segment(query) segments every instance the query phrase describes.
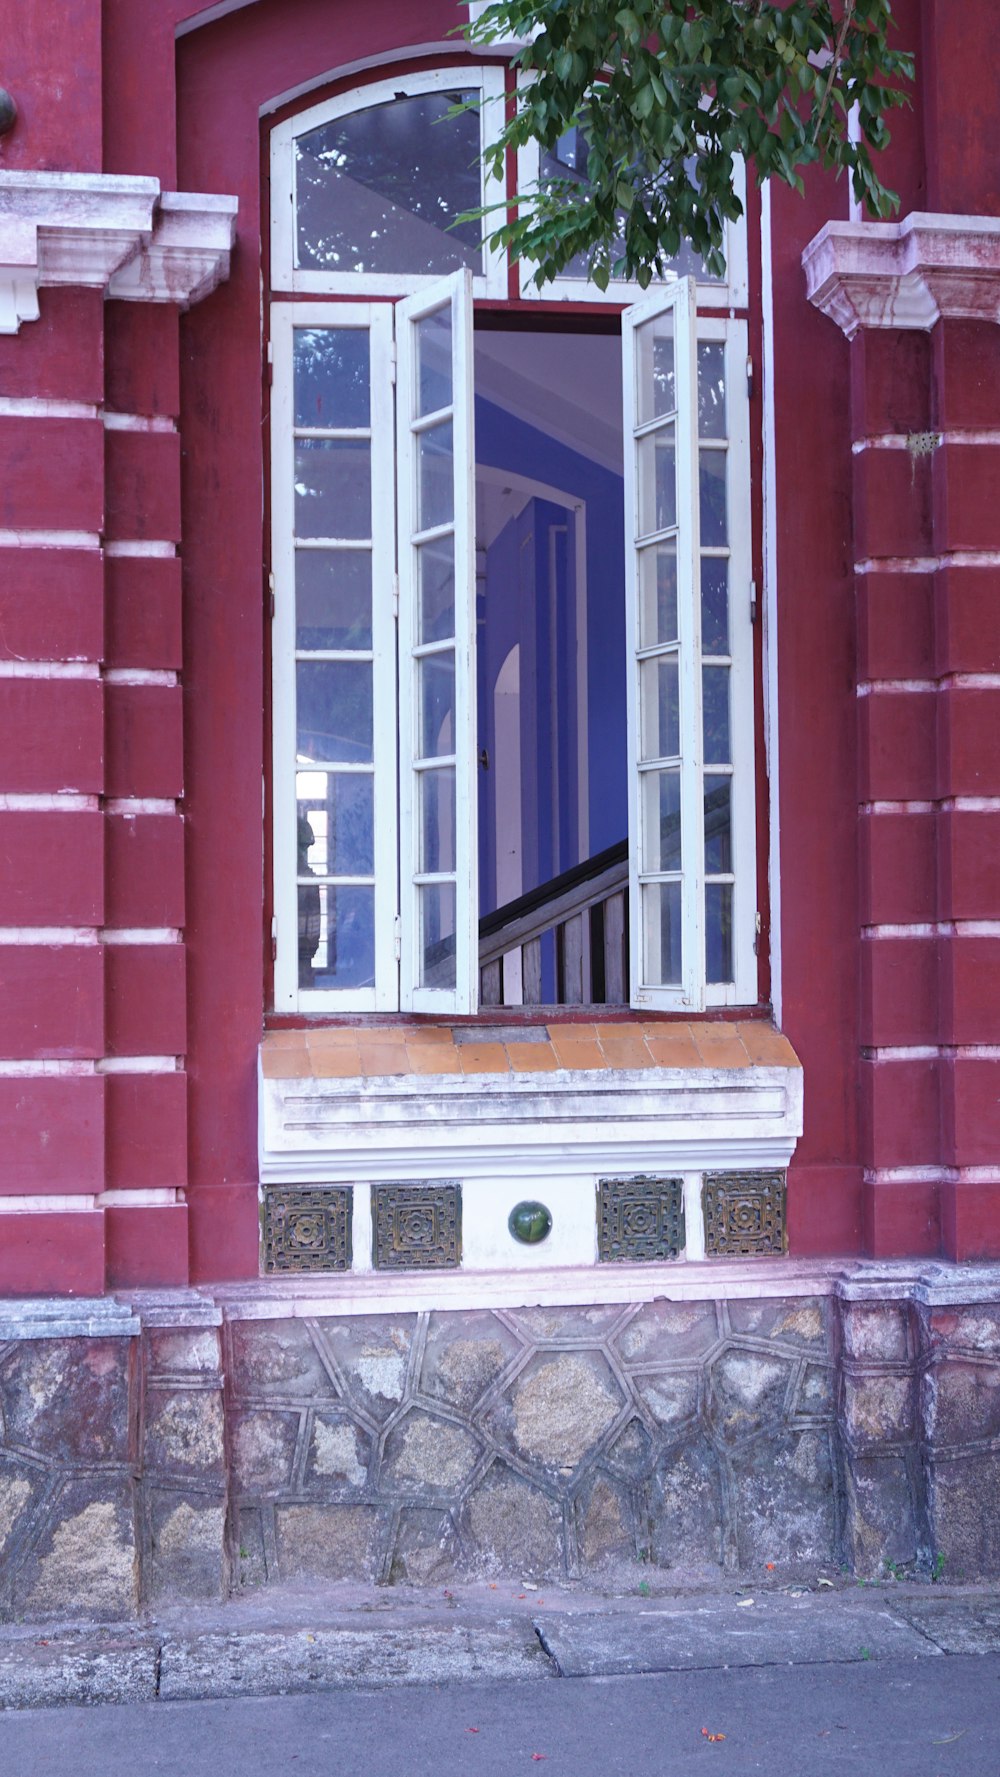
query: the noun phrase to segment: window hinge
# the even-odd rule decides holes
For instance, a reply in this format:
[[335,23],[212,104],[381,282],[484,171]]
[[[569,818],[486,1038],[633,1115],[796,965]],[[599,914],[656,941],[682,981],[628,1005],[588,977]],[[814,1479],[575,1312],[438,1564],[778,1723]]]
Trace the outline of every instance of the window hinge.
[[268,573],[269,610],[270,618],[274,619],[276,611],[275,586],[275,582],[273,573]]
[[755,914],[755,933],[753,941],[753,954],[757,957],[759,950],[759,942],[762,929],[762,924],[761,915],[758,910]]
[[399,915],[394,916],[394,953],[395,959],[398,963],[401,958],[401,920]]
[[268,369],[268,381],[269,387],[273,382],[273,341],[268,339],[266,347],[266,361]]
[[758,599],[757,586],[755,581],[751,581],[750,586],[750,618],[751,624],[756,624],[758,617]]
[[752,357],[748,355],[746,361],[746,370],[748,397],[752,397],[754,384],[754,367]]
[[395,385],[397,378],[397,350],[396,341],[391,341],[389,348],[390,378],[391,383]]
[[392,610],[394,618],[398,618],[399,612],[400,591],[399,586],[399,578],[398,573],[394,573],[392,577]]
[[277,956],[277,922],[276,917],[272,917],[271,924],[271,960],[275,963]]

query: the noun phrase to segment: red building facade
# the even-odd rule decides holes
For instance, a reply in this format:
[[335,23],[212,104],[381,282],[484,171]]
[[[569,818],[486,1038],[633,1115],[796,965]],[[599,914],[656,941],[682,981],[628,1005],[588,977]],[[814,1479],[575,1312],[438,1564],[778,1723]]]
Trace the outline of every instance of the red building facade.
[[[901,193],[900,221],[879,226],[852,216],[846,187],[816,175],[805,194],[748,192],[745,290],[706,315],[745,329],[747,359],[749,775],[756,988],[657,1009],[478,1008],[375,1010],[281,1004],[274,989],[271,375],[264,294],[291,301],[271,263],[272,132],[302,112],[390,79],[483,65],[455,43],[453,5],[257,0],[192,11],[192,0],[74,0],[65,29],[29,0],[5,34],[0,78],[19,110],[0,142],[0,780],[0,1118],[0,1280],[15,1338],[88,1338],[29,1298],[103,1298],[114,1351],[139,1338],[155,1378],[157,1338],[217,1339],[210,1371],[227,1415],[233,1375],[262,1376],[237,1330],[269,1316],[295,1352],[299,1312],[405,1326],[413,1312],[464,1317],[549,1303],[562,1330],[530,1336],[523,1389],[551,1343],[573,1346],[573,1317],[666,1300],[723,1305],[691,1424],[708,1424],[705,1463],[728,1462],[726,1340],[759,1338],[747,1302],[819,1303],[825,1371],[840,1405],[818,1411],[790,1393],[754,1436],[833,1438],[822,1531],[801,1530],[802,1553],[882,1559],[901,1513],[911,1527],[902,1560],[954,1545],[972,1572],[999,1559],[975,1494],[992,1476],[1000,1237],[1000,673],[997,365],[1000,358],[1000,213],[988,1],[902,0],[898,38],[917,51],[915,103],[897,122],[883,177]],[[468,1153],[464,1269],[428,1291],[379,1279],[355,1194],[353,1275],[310,1264],[312,1295],[270,1271],[267,1189],[384,1188],[414,1141],[424,1183]],[[663,1169],[687,1179],[688,1253],[660,1269],[587,1267],[595,1176],[654,1173],[663,1118]],[[276,1512],[283,1573],[295,1567],[281,1502],[302,1476],[268,1482],[228,1467],[219,1447],[191,1486],[222,1526],[201,1589],[228,1584],[237,1516]],[[772,1236],[736,1260],[692,1222],[717,1169],[775,1177]],[[359,1483],[357,1512],[396,1510],[398,1540],[318,1570],[418,1574],[398,1516],[425,1509],[388,1479],[403,1460],[374,1407],[356,1406],[356,1435],[378,1441],[381,1478]],[[514,1198],[545,1199],[558,1173],[553,1256],[543,1278],[495,1245],[480,1208],[509,1174]],[[500,1076],[549,1135],[543,1165],[515,1138],[484,1137],[468,1104],[441,1096],[450,1075],[485,1102]],[[516,1429],[507,1487],[538,1488],[562,1524],[559,1562],[588,1561],[587,1499],[537,1477]],[[530,297],[507,272],[473,300],[477,329],[544,330],[566,306]],[[155,1590],[158,1497],[181,1473],[168,1451],[131,1512]],[[716,1544],[717,1512],[690,1539],[732,1564],[764,1559],[751,1508]],[[602,1330],[588,1361],[618,1437],[621,1339]],[[440,1145],[388,1083],[423,1077],[450,1134]],[[464,1493],[443,1507],[461,1546],[498,1549]],[[955,1422],[917,1392],[917,1377],[938,1361],[955,1380]],[[674,1511],[667,1445],[655,1445],[658,1523]],[[622,302],[590,305],[594,338],[618,336]],[[541,1072],[556,1075],[568,1112],[524,1097]],[[701,1474],[700,1431],[684,1452],[680,1492]],[[482,1438],[481,1407],[447,1422],[455,1436]],[[654,1441],[669,1421],[647,1404],[633,1422]],[[656,1347],[656,1364],[684,1368],[695,1349]],[[792,1326],[774,1362],[804,1365]],[[38,1552],[52,1524],[39,1514],[23,1546]],[[589,1179],[585,1230],[569,1199]]]

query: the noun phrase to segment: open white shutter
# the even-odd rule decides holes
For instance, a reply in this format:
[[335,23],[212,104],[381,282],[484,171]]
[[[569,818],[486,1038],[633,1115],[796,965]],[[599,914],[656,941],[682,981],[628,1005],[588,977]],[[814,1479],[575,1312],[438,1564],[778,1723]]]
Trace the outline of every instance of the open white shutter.
[[399,635],[401,1008],[423,1012],[466,1013],[476,1009],[478,978],[478,900],[476,832],[476,742],[474,464],[472,360],[472,276],[466,269],[397,305],[397,452],[399,564]]
[[695,279],[687,278],[623,314],[629,778],[631,1003],[666,1009],[695,1007],[701,1003],[704,972],[704,828],[702,806],[702,709],[700,659],[698,423]]

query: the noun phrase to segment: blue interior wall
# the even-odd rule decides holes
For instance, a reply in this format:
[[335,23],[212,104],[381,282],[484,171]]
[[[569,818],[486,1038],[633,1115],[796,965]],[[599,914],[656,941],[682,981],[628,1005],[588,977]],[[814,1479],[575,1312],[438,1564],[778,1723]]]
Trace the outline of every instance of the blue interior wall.
[[[487,580],[478,629],[480,746],[491,731],[494,680],[511,646],[521,641],[521,689],[533,682],[537,695],[525,701],[534,711],[522,725],[522,779],[525,818],[524,887],[548,879],[555,858],[560,869],[574,861],[576,801],[574,647],[566,660],[550,659],[550,624],[538,621],[549,610],[550,531],[569,523],[568,537],[555,545],[559,636],[575,637],[576,578],[573,557],[573,514],[546,501],[535,500],[500,533],[487,555]],[[483,465],[537,479],[584,502],[586,509],[587,636],[590,856],[625,837],[627,830],[626,703],[624,596],[624,515],[622,478],[478,395],[475,406],[477,461]],[[495,880],[494,813],[489,773],[480,771],[481,911],[492,909]],[[544,720],[553,667],[558,680],[560,708],[566,713],[558,737],[546,735]],[[559,810],[552,810],[550,746],[559,748],[559,782],[572,785],[572,796],[561,794]]]

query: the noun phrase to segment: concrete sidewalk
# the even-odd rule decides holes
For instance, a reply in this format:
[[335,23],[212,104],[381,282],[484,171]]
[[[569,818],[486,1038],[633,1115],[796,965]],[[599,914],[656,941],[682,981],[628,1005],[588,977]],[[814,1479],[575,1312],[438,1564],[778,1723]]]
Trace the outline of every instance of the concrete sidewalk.
[[9,1626],[0,1631],[0,1708],[9,1710],[56,1705],[224,1699],[461,1682],[589,1678],[915,1661],[1000,1653],[1000,1595],[994,1589],[895,1582],[864,1585],[815,1577],[790,1585],[714,1587],[610,1597],[583,1590],[482,1584],[437,1591],[330,1586],[308,1592],[252,1594],[215,1609],[152,1618],[138,1626]]

